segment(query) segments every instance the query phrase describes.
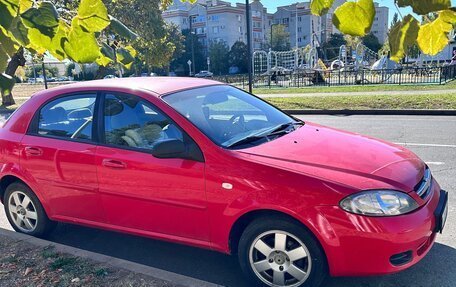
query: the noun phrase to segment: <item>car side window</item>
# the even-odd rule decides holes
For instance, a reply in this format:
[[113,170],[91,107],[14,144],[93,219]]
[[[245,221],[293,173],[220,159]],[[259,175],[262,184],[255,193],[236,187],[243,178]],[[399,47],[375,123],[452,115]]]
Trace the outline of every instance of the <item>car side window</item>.
[[158,142],[169,139],[177,139],[183,141],[183,134],[170,119],[157,110],[154,106],[137,96],[122,94],[106,94],[104,102],[104,131],[105,143],[116,146],[151,150]]
[[92,140],[92,134],[94,107],[96,100],[96,94],[86,94],[82,95],[73,95],[59,98],[48,103],[41,108],[39,113],[38,128],[38,135],[56,137],[67,139],[82,140]]

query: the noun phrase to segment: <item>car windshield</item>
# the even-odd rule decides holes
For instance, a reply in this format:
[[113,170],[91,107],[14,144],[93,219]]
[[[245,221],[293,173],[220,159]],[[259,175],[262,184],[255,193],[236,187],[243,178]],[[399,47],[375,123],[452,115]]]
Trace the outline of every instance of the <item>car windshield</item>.
[[220,85],[188,90],[168,95],[162,99],[184,116],[197,127],[214,142],[218,145],[227,148],[241,148],[259,144],[276,139],[278,137],[295,130],[301,123],[265,102],[239,89],[229,86]]

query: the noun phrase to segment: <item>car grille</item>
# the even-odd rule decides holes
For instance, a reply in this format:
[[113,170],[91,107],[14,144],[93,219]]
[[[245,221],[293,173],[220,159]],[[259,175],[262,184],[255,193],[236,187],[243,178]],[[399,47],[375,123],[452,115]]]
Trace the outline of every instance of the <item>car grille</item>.
[[432,187],[432,175],[430,170],[427,166],[422,180],[419,182],[415,188],[416,193],[423,199],[426,199],[429,194],[431,193]]

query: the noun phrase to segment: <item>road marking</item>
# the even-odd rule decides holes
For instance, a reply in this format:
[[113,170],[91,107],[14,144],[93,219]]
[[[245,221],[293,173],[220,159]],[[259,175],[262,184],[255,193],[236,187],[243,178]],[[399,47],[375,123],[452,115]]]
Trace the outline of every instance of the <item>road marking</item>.
[[430,144],[412,143],[394,143],[398,145],[411,146],[416,146],[433,147],[441,147],[452,148],[456,148],[456,145],[442,144]]
[[443,165],[446,163],[442,162],[426,162],[427,165]]

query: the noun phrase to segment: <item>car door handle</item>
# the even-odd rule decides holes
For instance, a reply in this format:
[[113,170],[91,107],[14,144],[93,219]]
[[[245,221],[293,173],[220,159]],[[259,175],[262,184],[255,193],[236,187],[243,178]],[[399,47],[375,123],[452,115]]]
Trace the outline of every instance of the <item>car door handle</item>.
[[125,163],[121,161],[110,159],[105,159],[102,161],[102,165],[106,167],[118,169],[125,169],[127,167],[126,163]]
[[28,156],[41,156],[43,153],[42,149],[35,147],[26,146],[24,150],[25,150],[25,154]]

